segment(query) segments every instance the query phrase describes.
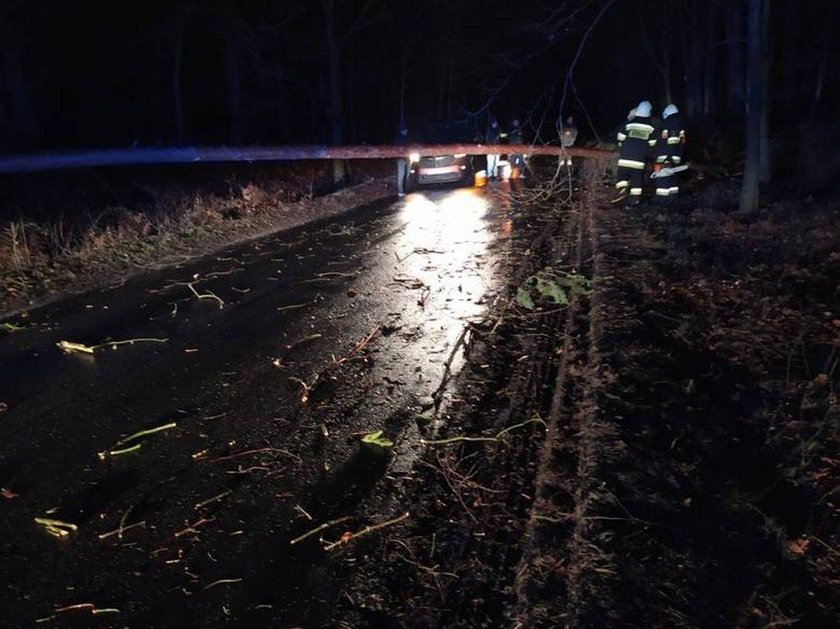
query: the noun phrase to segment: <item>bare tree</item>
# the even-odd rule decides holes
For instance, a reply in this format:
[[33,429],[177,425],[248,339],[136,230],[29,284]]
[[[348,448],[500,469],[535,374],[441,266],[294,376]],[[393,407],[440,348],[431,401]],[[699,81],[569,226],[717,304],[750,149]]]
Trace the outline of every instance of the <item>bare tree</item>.
[[727,98],[729,114],[738,119],[742,118],[744,113],[744,49],[743,6],[741,0],[733,0],[725,5],[724,9],[726,37],[727,71]]
[[746,214],[752,213],[758,210],[761,169],[761,122],[764,110],[764,88],[766,80],[765,67],[762,57],[762,52],[765,48],[766,26],[767,15],[766,6],[769,0],[749,0],[747,25],[748,45],[747,73],[748,79],[746,121],[747,128],[746,151],[746,164],[740,197],[739,212]]

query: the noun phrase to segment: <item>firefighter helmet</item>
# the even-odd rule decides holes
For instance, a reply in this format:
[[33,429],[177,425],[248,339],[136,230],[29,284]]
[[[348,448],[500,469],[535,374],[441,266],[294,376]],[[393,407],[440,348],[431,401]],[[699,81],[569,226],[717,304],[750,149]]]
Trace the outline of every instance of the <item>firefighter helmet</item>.
[[650,117],[652,112],[652,106],[650,102],[645,100],[645,101],[640,102],[636,108],[636,116],[641,117]]
[[662,118],[665,119],[674,114],[678,113],[678,108],[674,104],[670,104],[662,111]]

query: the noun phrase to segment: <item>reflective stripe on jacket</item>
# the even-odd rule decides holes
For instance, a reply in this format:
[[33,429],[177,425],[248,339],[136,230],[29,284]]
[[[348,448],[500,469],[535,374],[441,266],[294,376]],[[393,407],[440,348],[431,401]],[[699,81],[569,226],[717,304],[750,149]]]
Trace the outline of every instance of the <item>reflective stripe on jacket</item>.
[[620,155],[622,159],[644,162],[648,155],[650,148],[655,146],[657,141],[656,130],[650,117],[636,117],[626,123],[617,136],[621,149]]

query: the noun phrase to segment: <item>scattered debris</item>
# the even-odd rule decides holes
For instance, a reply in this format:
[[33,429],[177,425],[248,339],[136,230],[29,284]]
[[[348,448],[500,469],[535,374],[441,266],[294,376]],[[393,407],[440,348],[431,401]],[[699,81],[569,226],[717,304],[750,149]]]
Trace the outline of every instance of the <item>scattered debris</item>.
[[347,544],[353,540],[373,532],[401,523],[410,517],[410,512],[405,512],[404,514],[396,518],[385,521],[378,524],[368,526],[356,532],[346,531],[342,534],[338,541],[326,544],[323,550],[330,551],[337,547]]
[[201,525],[215,521],[215,517],[208,518],[201,518],[194,523],[177,532],[172,535],[176,538],[178,538],[188,534],[197,534],[200,532],[196,529]]
[[8,334],[20,331],[25,330],[27,326],[20,326],[8,321],[0,324],[0,329]]
[[79,603],[55,609],[53,615],[35,620],[36,623],[40,623],[49,622],[56,619],[58,614],[73,611],[89,611],[91,615],[110,614],[121,613],[119,609],[115,608],[99,608],[91,603]]
[[221,500],[225,498],[229,495],[233,493],[233,490],[227,490],[219,494],[196,504],[195,503],[194,509],[199,509],[206,506]]
[[207,590],[218,585],[225,584],[233,584],[242,582],[243,578],[235,578],[233,579],[220,579],[213,582],[204,587],[204,590]]
[[47,533],[58,538],[63,538],[69,536],[70,532],[76,532],[79,527],[75,524],[51,518],[36,517],[34,520],[36,524],[43,526]]
[[145,343],[164,343],[168,342],[169,338],[138,338],[124,340],[107,342],[89,346],[84,344],[70,341],[62,340],[55,344],[66,353],[71,353],[75,352],[92,354],[98,349],[108,347],[114,350],[119,346],[128,344]]
[[146,520],[144,520],[125,526],[121,523],[120,527],[114,530],[104,533],[97,535],[98,539],[103,540],[113,536],[117,535],[120,540],[122,539],[124,533],[135,528],[141,527],[145,528],[146,524]]
[[177,422],[170,422],[170,423],[153,428],[140,431],[120,440],[107,450],[98,453],[99,460],[105,460],[106,458],[120,455],[139,450],[142,446],[143,442],[138,443],[130,446],[125,445],[146,436],[177,427]]
[[297,537],[290,541],[290,545],[294,545],[312,536],[333,526],[351,519],[351,516],[345,516],[324,523]]
[[461,442],[493,442],[497,443],[502,441],[501,437],[506,434],[516,429],[523,427],[532,423],[538,423],[547,428],[545,421],[536,413],[531,419],[508,427],[500,431],[491,437],[471,436],[458,436],[450,438],[438,440],[432,440],[420,439],[420,443],[427,445],[444,445]]

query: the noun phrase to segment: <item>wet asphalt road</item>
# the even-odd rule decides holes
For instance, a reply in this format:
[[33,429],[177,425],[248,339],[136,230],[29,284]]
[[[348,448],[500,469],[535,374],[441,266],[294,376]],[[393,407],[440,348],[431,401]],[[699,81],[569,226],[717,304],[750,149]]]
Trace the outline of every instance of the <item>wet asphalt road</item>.
[[[416,422],[409,421],[439,386],[447,358],[468,320],[481,318],[502,284],[512,227],[505,195],[498,189],[429,190],[355,212],[338,221],[265,239],[177,268],[149,273],[118,286],[68,299],[31,312],[25,329],[0,338],[0,488],[0,576],[0,618],[2,626],[28,626],[41,617],[53,623],[91,622],[90,609],[54,611],[65,606],[88,603],[107,611],[94,617],[98,623],[132,626],[176,626],[227,622],[240,625],[315,623],[325,615],[344,569],[325,564],[318,542],[290,547],[289,540],[326,520],[380,508],[383,479],[409,472],[418,448]],[[358,435],[381,427],[395,443],[392,456],[379,468],[359,459]],[[33,519],[48,517],[78,526],[62,538],[53,537]],[[62,352],[56,345],[61,340],[100,346],[93,354]],[[175,423],[172,427],[120,445],[125,436]],[[109,347],[108,342],[138,339],[167,339]],[[111,456],[107,452],[139,444],[140,449]],[[319,383],[304,404],[307,386]]]

